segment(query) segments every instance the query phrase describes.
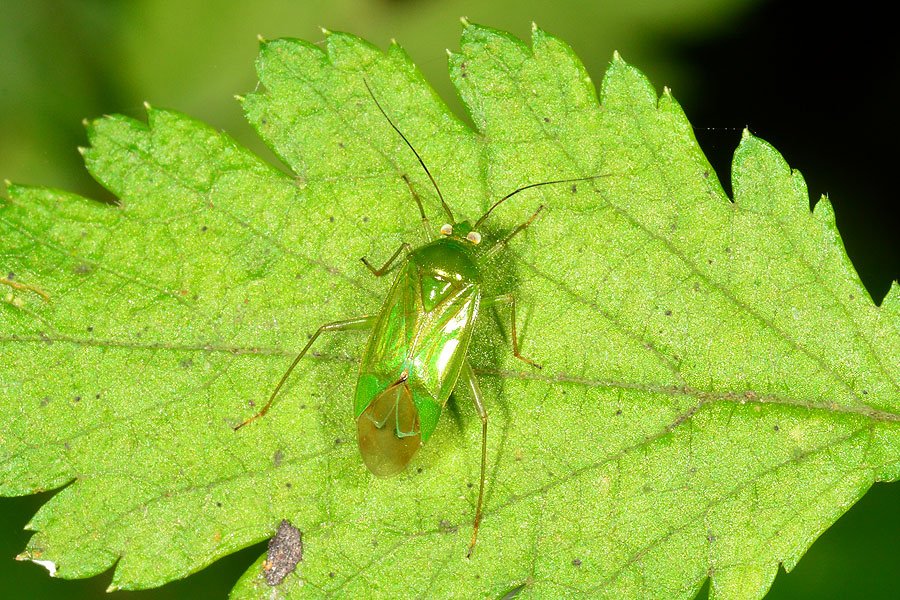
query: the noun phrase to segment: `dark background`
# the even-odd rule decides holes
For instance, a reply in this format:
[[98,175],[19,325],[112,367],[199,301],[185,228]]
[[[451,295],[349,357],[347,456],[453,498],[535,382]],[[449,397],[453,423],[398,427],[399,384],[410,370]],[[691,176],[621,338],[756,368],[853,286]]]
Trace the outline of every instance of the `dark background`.
[[[33,2],[5,0],[0,23],[0,178],[64,188],[104,200],[110,197],[85,174],[75,147],[85,143],[81,118],[117,112],[143,118],[141,102],[176,108],[223,129],[265,156],[270,156],[243,121],[232,95],[254,88],[255,34],[321,39],[318,25],[359,34],[384,48],[393,36],[409,51],[425,75],[460,114],[464,113],[448,81],[444,47],[457,48],[460,16],[528,38],[531,20],[571,44],[598,82],[614,48],[646,73],[658,88],[669,85],[694,124],[698,140],[728,191],[731,155],[745,126],[774,145],[806,178],[812,201],[828,193],[847,252],[877,305],[900,274],[895,166],[900,120],[897,115],[900,62],[894,20],[865,6],[738,0],[662,0],[638,2],[548,2],[503,0],[489,3],[461,0],[335,0],[326,7],[299,6],[306,3],[271,0],[249,3],[214,1],[183,9],[162,0]],[[777,577],[768,598],[896,598],[900,577],[900,485],[878,484],[813,545],[792,574]],[[21,529],[50,493],[38,497],[0,499],[0,598],[150,598],[224,597],[236,579],[263,550],[263,544],[230,556],[201,573],[154,591],[104,594],[111,572],[86,581],[52,581],[40,566],[12,561],[29,536]]]

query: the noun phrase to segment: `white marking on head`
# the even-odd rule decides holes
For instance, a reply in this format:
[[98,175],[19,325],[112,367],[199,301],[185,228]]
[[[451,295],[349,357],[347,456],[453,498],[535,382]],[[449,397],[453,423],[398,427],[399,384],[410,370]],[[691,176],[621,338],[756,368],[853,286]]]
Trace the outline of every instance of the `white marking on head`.
[[447,236],[452,235],[453,231],[453,226],[450,224],[444,224],[440,229],[440,233],[443,235]]

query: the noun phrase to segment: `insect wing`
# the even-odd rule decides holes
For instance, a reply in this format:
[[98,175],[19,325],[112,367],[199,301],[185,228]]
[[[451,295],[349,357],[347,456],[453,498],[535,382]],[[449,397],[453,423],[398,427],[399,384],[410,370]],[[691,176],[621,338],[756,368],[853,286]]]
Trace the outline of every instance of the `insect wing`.
[[405,381],[396,383],[377,395],[357,419],[359,448],[365,464],[373,474],[384,477],[393,475],[403,470],[422,443],[418,410],[413,402],[412,392]]

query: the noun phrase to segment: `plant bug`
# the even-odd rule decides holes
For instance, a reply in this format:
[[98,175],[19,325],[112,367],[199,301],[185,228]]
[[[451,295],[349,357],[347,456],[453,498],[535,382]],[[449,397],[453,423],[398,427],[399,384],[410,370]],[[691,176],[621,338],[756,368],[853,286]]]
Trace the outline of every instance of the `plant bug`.
[[512,294],[483,299],[481,267],[538,217],[544,206],[485,251],[475,252],[482,239],[478,229],[498,206],[521,191],[540,186],[594,180],[604,175],[541,182],[522,186],[494,202],[476,222],[457,221],[423,159],[381,106],[367,81],[363,80],[369,94],[383,116],[416,157],[436,191],[448,220],[435,239],[422,203],[406,175],[402,175],[418,207],[427,242],[416,249],[404,241],[382,267],[376,268],[364,258],[360,260],[377,278],[385,275],[401,262],[397,277],[378,313],[324,324],[315,332],[285,372],[261,410],[235,427],[236,431],[267,413],[288,377],[321,333],[333,331],[372,330],[361,360],[354,401],[354,415],[357,421],[358,442],[363,461],[374,475],[386,477],[403,471],[421,445],[432,435],[448,398],[460,382],[469,389],[482,424],[480,481],[472,534],[467,556],[471,556],[481,523],[486,470],[488,413],[474,372],[466,356],[481,308],[504,303],[510,307],[512,355],[535,368],[542,367],[519,352],[516,325],[516,301]]

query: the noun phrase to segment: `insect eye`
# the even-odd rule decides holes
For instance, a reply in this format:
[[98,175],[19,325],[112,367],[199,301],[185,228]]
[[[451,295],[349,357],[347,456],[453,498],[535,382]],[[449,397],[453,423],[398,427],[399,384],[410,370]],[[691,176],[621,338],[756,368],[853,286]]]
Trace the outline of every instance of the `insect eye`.
[[443,235],[447,236],[452,235],[453,231],[453,226],[450,224],[444,224],[440,229],[440,233]]
[[478,245],[481,241],[481,234],[475,231],[471,231],[467,234],[466,239],[473,244]]

